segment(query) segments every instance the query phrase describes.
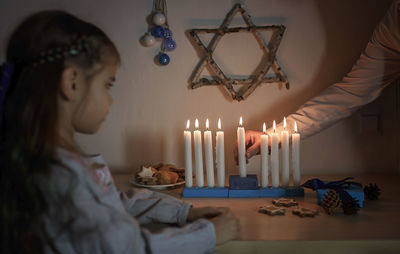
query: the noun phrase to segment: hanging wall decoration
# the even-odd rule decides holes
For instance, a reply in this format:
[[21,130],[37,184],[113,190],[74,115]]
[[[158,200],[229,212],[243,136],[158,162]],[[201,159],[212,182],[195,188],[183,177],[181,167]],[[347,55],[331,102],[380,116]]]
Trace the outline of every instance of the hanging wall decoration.
[[175,50],[176,46],[176,42],[172,39],[172,32],[169,27],[167,17],[167,7],[166,0],[154,0],[153,4],[153,8],[151,16],[151,21],[147,33],[141,37],[141,44],[147,47],[153,46],[156,42],[161,40],[161,49],[159,53],[156,57],[156,61],[161,65],[168,65],[170,61],[170,56],[165,52]]
[[[289,83],[286,77],[276,59],[276,53],[285,30],[285,25],[255,26],[251,19],[250,15],[246,12],[240,4],[235,4],[226,16],[219,28],[211,29],[195,29],[189,30],[189,38],[192,39],[200,52],[201,56],[199,63],[195,68],[189,81],[190,88],[195,89],[203,86],[218,85],[224,86],[230,94],[234,100],[240,101],[246,99],[261,83],[280,83],[285,84],[286,88],[289,89]],[[258,67],[260,71],[246,79],[229,78],[221,69],[213,58],[213,53],[218,43],[225,34],[234,33],[243,32],[252,33],[259,44],[264,54],[262,59]],[[245,27],[228,27],[234,17],[239,11],[246,25]],[[201,40],[198,34],[210,33],[214,34],[207,47]],[[214,76],[210,79],[204,78],[200,78],[201,73],[207,66]],[[262,39],[260,32],[269,30],[272,34],[268,43]],[[270,70],[275,74],[271,77],[265,77]],[[234,88],[235,85],[243,85],[240,89],[236,90]]]

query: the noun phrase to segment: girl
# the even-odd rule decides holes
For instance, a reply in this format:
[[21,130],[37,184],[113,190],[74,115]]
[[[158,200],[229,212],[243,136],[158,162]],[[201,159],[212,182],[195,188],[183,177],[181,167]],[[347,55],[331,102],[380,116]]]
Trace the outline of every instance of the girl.
[[[112,101],[109,90],[113,85],[120,58],[116,47],[100,29],[67,13],[59,11],[43,11],[28,17],[12,34],[7,48],[6,61],[3,65],[0,85],[1,135],[1,190],[2,242],[1,253],[169,253],[211,253],[216,245],[236,238],[237,222],[228,208],[193,208],[183,201],[155,192],[134,189],[128,194],[117,192],[108,169],[101,156],[84,156],[75,143],[74,132],[93,134],[99,129],[107,114]],[[153,233],[139,226],[153,221],[165,223],[177,224],[182,227],[170,227],[158,233]]]

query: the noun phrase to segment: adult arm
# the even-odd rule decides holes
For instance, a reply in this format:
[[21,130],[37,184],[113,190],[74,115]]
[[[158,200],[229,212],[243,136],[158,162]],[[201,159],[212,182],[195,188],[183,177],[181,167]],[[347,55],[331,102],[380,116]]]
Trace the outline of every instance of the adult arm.
[[[369,103],[376,99],[381,93],[384,88],[392,83],[399,77],[400,69],[400,23],[399,15],[400,1],[395,1],[391,6],[387,13],[375,29],[365,49],[348,74],[339,82],[332,85],[305,103],[294,113],[287,117],[288,125],[289,130],[293,130],[294,122],[296,120],[300,134],[304,138],[311,136],[327,128],[340,120],[349,116],[364,105]],[[283,128],[282,123],[278,124],[278,132]]]

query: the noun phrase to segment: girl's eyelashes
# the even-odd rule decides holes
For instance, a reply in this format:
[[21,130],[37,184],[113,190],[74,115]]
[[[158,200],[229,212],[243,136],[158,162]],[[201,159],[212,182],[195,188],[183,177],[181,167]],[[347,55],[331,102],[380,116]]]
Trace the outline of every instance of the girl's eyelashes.
[[114,85],[113,83],[109,83],[105,86],[107,86],[107,89],[111,89]]

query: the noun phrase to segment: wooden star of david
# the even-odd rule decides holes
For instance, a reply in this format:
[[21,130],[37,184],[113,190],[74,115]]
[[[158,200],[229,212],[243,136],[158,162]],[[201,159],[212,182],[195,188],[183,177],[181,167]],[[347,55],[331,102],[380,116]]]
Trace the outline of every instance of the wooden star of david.
[[[193,89],[203,86],[216,85],[223,85],[231,95],[233,99],[240,101],[246,99],[261,83],[283,83],[289,90],[289,83],[286,77],[276,59],[276,52],[278,48],[285,30],[285,26],[281,25],[255,26],[252,21],[249,14],[244,10],[240,4],[235,4],[226,16],[223,22],[218,29],[195,29],[189,30],[190,37],[197,46],[201,52],[201,58],[198,64],[194,70],[189,81],[189,87]],[[223,35],[238,32],[248,32],[252,33],[258,42],[264,54],[262,59],[258,67],[260,71],[255,75],[251,75],[246,79],[240,79],[230,78],[226,76],[213,58],[213,52]],[[239,11],[246,25],[245,27],[237,27],[227,28],[234,17]],[[206,47],[197,35],[201,33],[213,33],[214,35]],[[211,80],[206,78],[199,78],[205,67],[209,67],[214,75]],[[268,43],[263,40],[259,31],[271,31],[272,34]],[[273,71],[274,75],[271,77],[265,77],[270,69]],[[234,85],[245,85],[237,91],[234,89]]]

